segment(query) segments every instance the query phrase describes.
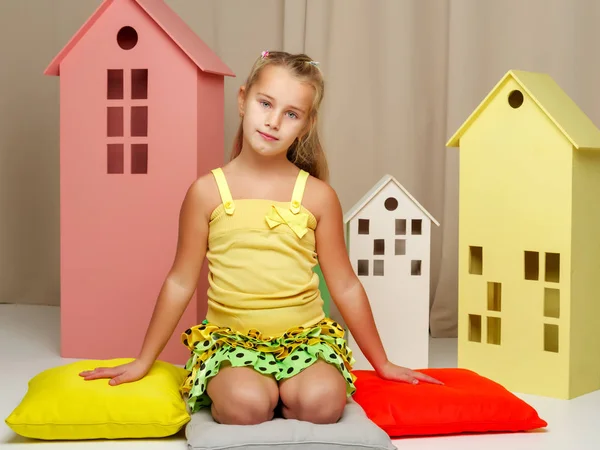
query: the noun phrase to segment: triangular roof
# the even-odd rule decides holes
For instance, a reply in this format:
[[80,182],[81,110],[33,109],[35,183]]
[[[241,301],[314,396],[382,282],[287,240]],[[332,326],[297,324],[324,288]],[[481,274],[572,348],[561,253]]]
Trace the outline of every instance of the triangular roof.
[[439,227],[439,222],[402,186],[392,175],[391,175],[386,174],[344,215],[344,222],[347,223],[357,215],[368,203],[372,199],[388,184],[392,182],[405,194],[409,197],[412,202],[434,223]]
[[[233,72],[198,36],[163,0],[134,0],[142,9],[203,72],[227,76],[236,76]],[[92,15],[79,29],[66,45],[51,62],[43,73],[47,75],[60,75],[60,64],[66,56],[109,7],[113,4],[115,0],[104,0]]]
[[450,147],[458,147],[460,139],[465,132],[494,98],[509,79],[515,80],[537,105],[545,115],[549,118],[576,149],[600,149],[600,131],[583,111],[577,105],[558,85],[548,74],[523,71],[519,70],[509,70],[450,139],[446,145]]

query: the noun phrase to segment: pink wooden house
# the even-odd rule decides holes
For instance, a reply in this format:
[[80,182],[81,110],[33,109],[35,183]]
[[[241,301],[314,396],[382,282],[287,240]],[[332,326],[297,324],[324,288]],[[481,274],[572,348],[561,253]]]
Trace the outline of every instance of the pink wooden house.
[[[60,76],[61,355],[70,358],[101,359],[136,356],[140,350],[157,296],[173,261],[177,243],[179,210],[187,189],[195,178],[224,163],[224,76],[235,76],[232,72],[163,0],[104,0],[47,68],[44,74]],[[197,292],[159,359],[183,365],[189,354],[178,338],[185,329],[203,319],[207,286],[205,265]]]

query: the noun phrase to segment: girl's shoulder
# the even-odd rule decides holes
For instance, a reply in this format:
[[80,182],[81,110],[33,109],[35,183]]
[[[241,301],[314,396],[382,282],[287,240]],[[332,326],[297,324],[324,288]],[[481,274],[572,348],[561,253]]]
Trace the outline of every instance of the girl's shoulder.
[[209,221],[211,215],[214,210],[221,202],[219,191],[215,183],[213,174],[210,172],[200,176],[191,184],[186,195],[196,214],[200,214]]
[[306,208],[312,212],[318,222],[326,214],[336,210],[339,208],[339,199],[336,191],[330,184],[311,175],[308,177],[304,193],[303,204]]

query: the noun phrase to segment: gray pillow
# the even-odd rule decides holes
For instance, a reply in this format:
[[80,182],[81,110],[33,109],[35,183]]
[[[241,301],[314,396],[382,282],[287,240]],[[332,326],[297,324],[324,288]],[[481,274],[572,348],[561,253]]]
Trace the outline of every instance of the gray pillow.
[[276,418],[268,422],[250,426],[217,424],[213,419],[209,408],[205,408],[193,414],[191,420],[187,425],[185,431],[189,450],[241,450],[245,449],[262,450],[397,450],[386,433],[371,421],[360,406],[354,400],[349,399],[342,417],[337,423],[322,425],[288,419]]

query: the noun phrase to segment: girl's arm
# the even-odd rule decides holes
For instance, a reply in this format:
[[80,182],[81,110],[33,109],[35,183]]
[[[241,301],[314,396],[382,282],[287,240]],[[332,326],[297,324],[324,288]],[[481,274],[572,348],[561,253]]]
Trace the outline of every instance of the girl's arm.
[[337,194],[330,186],[324,183],[319,183],[314,192],[318,192],[320,214],[316,232],[316,245],[320,267],[332,298],[339,310],[363,353],[378,374],[385,378],[415,383],[419,380],[440,384],[439,381],[421,373],[396,365],[389,361],[377,330],[368,298],[363,286],[354,271],[349,258],[344,237],[343,213]]
[[167,275],[159,293],[140,354],[137,358],[149,367],[154,363],[172,335],[192,296],[196,289],[207,248],[208,220],[209,208],[205,207],[207,203],[203,198],[207,189],[201,185],[207,181],[202,179],[195,182],[189,189],[183,201],[179,217],[179,231],[175,258],[171,268]]

